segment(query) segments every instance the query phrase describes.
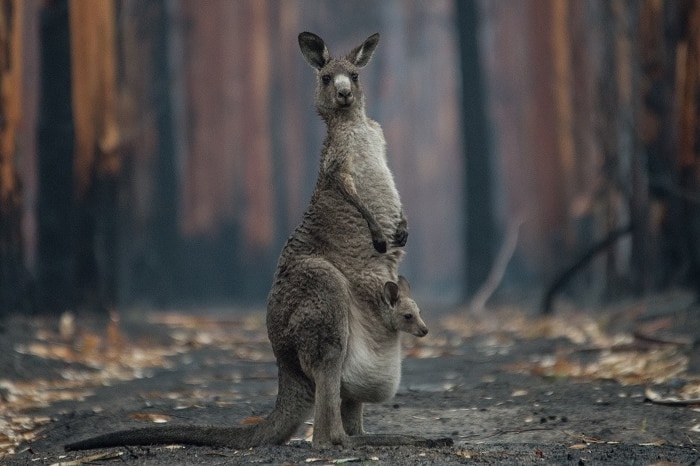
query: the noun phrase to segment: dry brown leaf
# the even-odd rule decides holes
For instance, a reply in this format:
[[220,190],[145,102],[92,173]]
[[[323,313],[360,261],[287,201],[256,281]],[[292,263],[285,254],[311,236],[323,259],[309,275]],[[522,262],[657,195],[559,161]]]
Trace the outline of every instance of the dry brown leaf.
[[142,421],[146,421],[156,423],[165,423],[169,422],[173,417],[165,414],[155,413],[133,413],[129,414],[129,418]]
[[255,424],[263,421],[265,419],[262,417],[247,417],[249,418],[245,418],[242,422],[242,424],[247,425],[251,424]]
[[688,405],[700,405],[700,397],[696,397],[697,393],[693,390],[679,390],[677,396],[673,395],[667,395],[665,396],[648,386],[645,390],[645,396],[647,400],[653,403],[665,405],[687,406]]
[[688,383],[683,386],[679,391],[679,395],[684,399],[696,398],[700,398],[700,381],[695,380]]
[[659,440],[651,442],[640,443],[639,445],[642,446],[661,446],[667,443],[666,442],[666,441],[662,439]]

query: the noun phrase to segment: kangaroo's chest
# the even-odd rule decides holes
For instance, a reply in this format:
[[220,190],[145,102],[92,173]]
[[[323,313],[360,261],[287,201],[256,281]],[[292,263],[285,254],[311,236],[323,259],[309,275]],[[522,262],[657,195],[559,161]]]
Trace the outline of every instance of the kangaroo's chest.
[[371,209],[376,215],[388,217],[387,221],[393,221],[400,213],[401,207],[399,194],[387,162],[385,142],[381,128],[374,123],[356,129],[348,140],[348,149],[352,156],[351,173],[359,196]]

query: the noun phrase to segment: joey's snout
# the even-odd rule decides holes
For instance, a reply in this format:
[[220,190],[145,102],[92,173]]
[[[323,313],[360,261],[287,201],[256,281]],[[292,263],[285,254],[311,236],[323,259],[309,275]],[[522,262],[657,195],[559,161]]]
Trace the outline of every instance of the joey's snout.
[[414,336],[419,337],[423,337],[427,335],[428,334],[428,330],[427,326],[423,325],[417,327],[413,333]]

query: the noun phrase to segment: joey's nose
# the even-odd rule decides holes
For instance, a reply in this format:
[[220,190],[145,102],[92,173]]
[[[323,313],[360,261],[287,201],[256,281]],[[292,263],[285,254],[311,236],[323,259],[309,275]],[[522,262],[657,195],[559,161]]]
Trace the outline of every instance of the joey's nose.
[[423,327],[418,328],[414,334],[415,336],[419,337],[423,337],[428,334],[428,328],[425,326],[421,326]]

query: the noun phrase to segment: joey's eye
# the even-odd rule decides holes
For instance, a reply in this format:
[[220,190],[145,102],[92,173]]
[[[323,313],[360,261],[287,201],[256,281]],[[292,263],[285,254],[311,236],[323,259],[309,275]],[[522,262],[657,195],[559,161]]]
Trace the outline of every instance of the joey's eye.
[[359,76],[357,75],[359,74],[354,72],[350,74],[350,77],[352,81],[357,81]]
[[331,76],[327,74],[321,77],[323,83],[325,84],[329,84],[331,81]]
[[404,319],[407,321],[412,321],[413,319],[413,315],[409,313],[405,314],[404,315]]

